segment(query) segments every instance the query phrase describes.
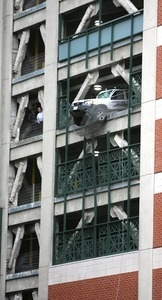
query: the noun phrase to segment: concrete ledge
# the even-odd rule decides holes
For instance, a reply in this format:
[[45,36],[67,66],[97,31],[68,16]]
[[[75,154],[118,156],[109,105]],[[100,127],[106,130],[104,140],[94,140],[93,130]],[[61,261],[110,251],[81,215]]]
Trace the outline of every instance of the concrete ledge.
[[12,207],[8,209],[8,213],[11,214],[13,213],[22,211],[31,209],[32,208],[40,207],[41,206],[41,202],[39,201],[37,201],[37,202],[25,204],[26,205],[21,205],[16,207]]
[[84,260],[77,262],[68,263],[54,266],[49,268],[49,285],[52,285],[64,283],[89,279],[100,277],[115,275],[130,272],[138,272],[138,261],[139,251],[132,251],[134,252],[125,253],[114,255],[107,256]]
[[44,22],[46,17],[46,3],[42,3],[42,4],[36,6],[28,9],[19,13],[14,15],[14,26],[13,31],[16,32],[24,29],[28,27],[30,27],[36,24]]
[[33,90],[33,86],[36,90],[38,88],[42,88],[44,85],[44,69],[40,69],[40,70],[33,72],[23,76],[21,76],[12,80],[12,97],[16,96],[20,94],[28,92],[32,90]]
[[33,271],[22,272],[14,274],[10,274],[6,276],[6,293],[8,293],[32,289],[34,289],[38,288],[38,270],[31,270]]
[[10,156],[10,160],[13,161],[26,157],[28,157],[32,155],[36,155],[40,153],[42,153],[42,136],[37,137],[37,139],[31,138],[21,141],[18,142],[11,145]]
[[16,78],[12,79],[12,84],[18,83],[23,81],[26,80],[30,79],[31,78],[35,77],[39,75],[44,74],[44,68],[42,69],[40,69],[27,74],[21,76]]
[[40,219],[41,204],[40,201],[37,203],[38,204],[34,203],[24,205],[14,208],[10,208],[9,210],[8,221],[8,225],[11,226],[26,223],[31,222],[35,222]]
[[[119,184],[114,184],[110,191],[111,199],[111,203],[116,203],[120,202],[127,201],[128,197],[128,186],[127,182]],[[66,208],[66,212],[69,213],[77,211],[82,210],[83,202],[83,195],[78,193],[79,194],[71,194],[67,196],[66,203],[67,201]],[[108,189],[103,187],[101,188],[96,189],[96,198],[98,208],[100,206],[107,205],[108,201]],[[94,191],[91,190],[86,192],[84,201],[85,209],[89,209],[94,207]],[[132,180],[130,190],[130,199],[138,198],[139,196],[139,180]],[[55,198],[55,216],[60,215],[64,213],[64,198]]]

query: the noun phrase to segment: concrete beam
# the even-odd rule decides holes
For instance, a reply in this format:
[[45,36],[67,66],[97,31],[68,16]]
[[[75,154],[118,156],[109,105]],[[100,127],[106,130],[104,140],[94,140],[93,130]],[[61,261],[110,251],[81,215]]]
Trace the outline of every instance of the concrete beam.
[[[126,221],[122,223],[123,227],[127,230],[127,226],[128,220],[127,222],[128,216],[125,212],[120,204],[119,204],[117,205],[112,206],[110,210],[110,215],[111,213],[112,218],[116,217],[120,220],[124,220]],[[134,224],[135,223],[131,222],[129,224],[131,231],[130,229],[130,234],[136,245],[137,243],[138,245],[138,234],[139,236],[138,230]]]
[[41,177],[42,175],[42,167],[43,169],[42,162],[42,156],[38,156],[37,159],[37,164]]
[[24,159],[24,160],[19,163],[17,167],[18,167],[18,169],[13,186],[11,193],[9,197],[9,205],[17,206],[17,202],[18,194],[21,188],[24,177],[25,171],[26,173],[27,164],[27,160]]
[[46,29],[44,24],[43,23],[40,27],[40,31],[42,38],[42,39],[45,45],[46,35]]
[[88,73],[85,80],[84,81],[80,89],[79,90],[79,91],[74,100],[77,100],[84,99],[91,86],[91,85],[95,84],[99,76],[99,72],[97,71],[89,73]]
[[38,300],[38,293],[39,292],[35,291],[33,293],[32,291],[32,296],[33,300]]
[[30,35],[30,31],[28,30],[22,32],[20,38],[20,42],[16,58],[13,69],[13,72],[19,74],[20,76],[22,64],[26,54],[27,46],[27,45],[29,41]]
[[[82,228],[83,225],[91,223],[92,219],[93,221],[94,215],[94,209],[90,210],[92,211],[85,211],[83,218],[82,217],[76,227],[76,229],[78,229]],[[76,230],[71,236],[67,244],[66,250],[67,249],[69,249],[73,242],[73,241],[78,234],[78,230]]]
[[14,260],[16,264],[16,260],[19,254],[20,249],[22,242],[22,240],[24,236],[25,228],[24,230],[24,225],[17,227],[16,236],[14,242],[14,244],[12,250],[10,259],[8,264],[8,268],[11,269],[14,262]]
[[39,103],[40,103],[42,108],[44,108],[44,89],[43,91],[42,89],[38,91],[38,97]]
[[22,11],[23,10],[24,0],[14,0],[14,7],[16,11],[16,13],[18,13]]
[[[126,81],[128,85],[131,83],[131,86],[133,91],[135,95],[138,99],[141,99],[141,84],[139,84],[139,83],[135,78],[134,76],[130,77],[130,73],[128,69],[127,71],[125,68],[125,64],[116,64],[118,65],[113,65],[111,69],[111,70],[114,75],[115,76],[119,76],[119,75]],[[131,82],[130,80],[131,78]]]
[[[122,150],[125,155],[128,156],[129,154],[128,145],[127,141],[124,140],[123,137],[122,137],[117,134],[116,134],[114,138],[115,143],[116,141],[116,146],[117,144],[120,148],[124,148]],[[138,173],[140,173],[140,160],[138,156],[134,150],[130,148],[130,156],[132,165],[133,165]],[[128,148],[125,148],[126,147]]]
[[123,6],[127,12],[131,14],[132,13],[134,13],[138,11],[138,10],[130,0],[113,0],[114,5],[118,7],[119,6]]
[[[80,23],[75,32],[75,34],[77,34],[87,29],[91,21],[91,18],[98,13],[99,7],[99,3],[95,3],[97,4],[90,5],[85,12],[85,13]],[[75,39],[75,36],[74,37]]]
[[13,137],[15,137],[17,142],[19,139],[19,137],[18,130],[20,134],[20,129],[24,119],[29,100],[29,95],[25,95],[21,97],[19,102],[19,106],[17,114],[15,123],[13,127],[12,136]]
[[74,1],[64,1],[60,2],[60,14],[61,14],[74,9],[80,7],[89,3],[89,4],[94,2],[94,0],[76,0]]
[[36,222],[38,223],[35,223],[35,231],[38,239],[39,247],[40,245],[40,223]]

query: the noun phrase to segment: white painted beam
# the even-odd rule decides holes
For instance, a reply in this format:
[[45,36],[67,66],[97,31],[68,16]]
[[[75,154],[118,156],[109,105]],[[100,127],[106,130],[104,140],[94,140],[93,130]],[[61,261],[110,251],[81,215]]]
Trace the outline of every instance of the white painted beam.
[[38,292],[37,291],[33,291],[32,294],[32,296],[33,300],[38,300]]
[[38,156],[37,159],[37,164],[41,177],[42,175],[42,156]]
[[24,230],[24,225],[20,225],[22,226],[17,227],[16,235],[14,243],[12,250],[11,256],[8,264],[8,268],[11,269],[12,266],[14,261],[16,261],[17,258],[19,254],[20,249],[22,242],[22,240],[24,236],[25,228]]
[[27,106],[28,106],[29,99],[29,95],[27,95],[29,94],[25,95],[21,97],[19,106],[18,111],[16,118],[15,124],[14,124],[12,133],[12,137],[13,137],[17,138],[14,140],[18,141],[19,139],[20,129],[24,119]]
[[[123,64],[117,64],[113,66],[112,66],[111,70],[115,77],[120,75],[126,82],[129,86],[130,82],[130,73],[129,71],[125,69],[125,65]],[[136,80],[133,76],[132,78],[132,88],[134,92],[134,93],[138,95],[138,97],[141,97],[141,86]]]
[[38,91],[38,97],[39,103],[40,103],[42,108],[44,108],[44,91],[42,89]]
[[44,24],[43,24],[41,25],[40,26],[40,31],[42,38],[42,39],[45,45],[46,35],[46,29]]
[[96,4],[90,5],[88,6],[87,10],[86,10],[84,15],[75,33],[76,34],[77,34],[87,29],[91,21],[91,18],[98,13],[99,8],[99,4],[97,2]]
[[26,173],[27,163],[27,159],[22,161],[18,164],[18,170],[16,176],[11,193],[11,195],[9,197],[9,204],[12,205],[17,206],[17,202],[18,194],[21,188],[24,177],[25,171]]
[[14,73],[18,73],[20,76],[22,64],[26,54],[27,46],[27,45],[29,41],[30,35],[30,31],[28,30],[22,32],[20,38],[20,42],[16,58],[14,65],[13,70]]
[[16,13],[18,13],[22,11],[23,10],[24,0],[14,0],[14,7],[16,11]]
[[75,98],[75,100],[84,99],[91,86],[96,83],[97,80],[99,76],[99,72],[98,71],[94,71],[96,72],[88,73],[78,93]]
[[40,244],[40,223],[36,222],[38,223],[35,223],[35,230],[38,240],[39,246]]
[[133,3],[129,0],[113,0],[113,4],[114,2],[115,6],[119,7],[117,6],[123,6],[126,11],[131,14],[132,13],[134,13],[138,11],[138,10]]

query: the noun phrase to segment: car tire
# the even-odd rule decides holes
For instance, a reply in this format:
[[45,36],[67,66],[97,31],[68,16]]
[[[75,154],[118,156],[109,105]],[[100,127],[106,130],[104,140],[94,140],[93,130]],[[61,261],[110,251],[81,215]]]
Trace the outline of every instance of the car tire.
[[95,118],[97,122],[104,122],[106,118],[107,112],[107,107],[103,105],[97,105],[94,110]]

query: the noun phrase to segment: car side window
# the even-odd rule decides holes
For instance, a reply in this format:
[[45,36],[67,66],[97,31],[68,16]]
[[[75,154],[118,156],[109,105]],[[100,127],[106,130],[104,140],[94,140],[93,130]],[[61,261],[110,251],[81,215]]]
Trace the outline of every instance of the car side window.
[[123,100],[124,99],[124,95],[123,91],[115,91],[111,98],[113,100]]

